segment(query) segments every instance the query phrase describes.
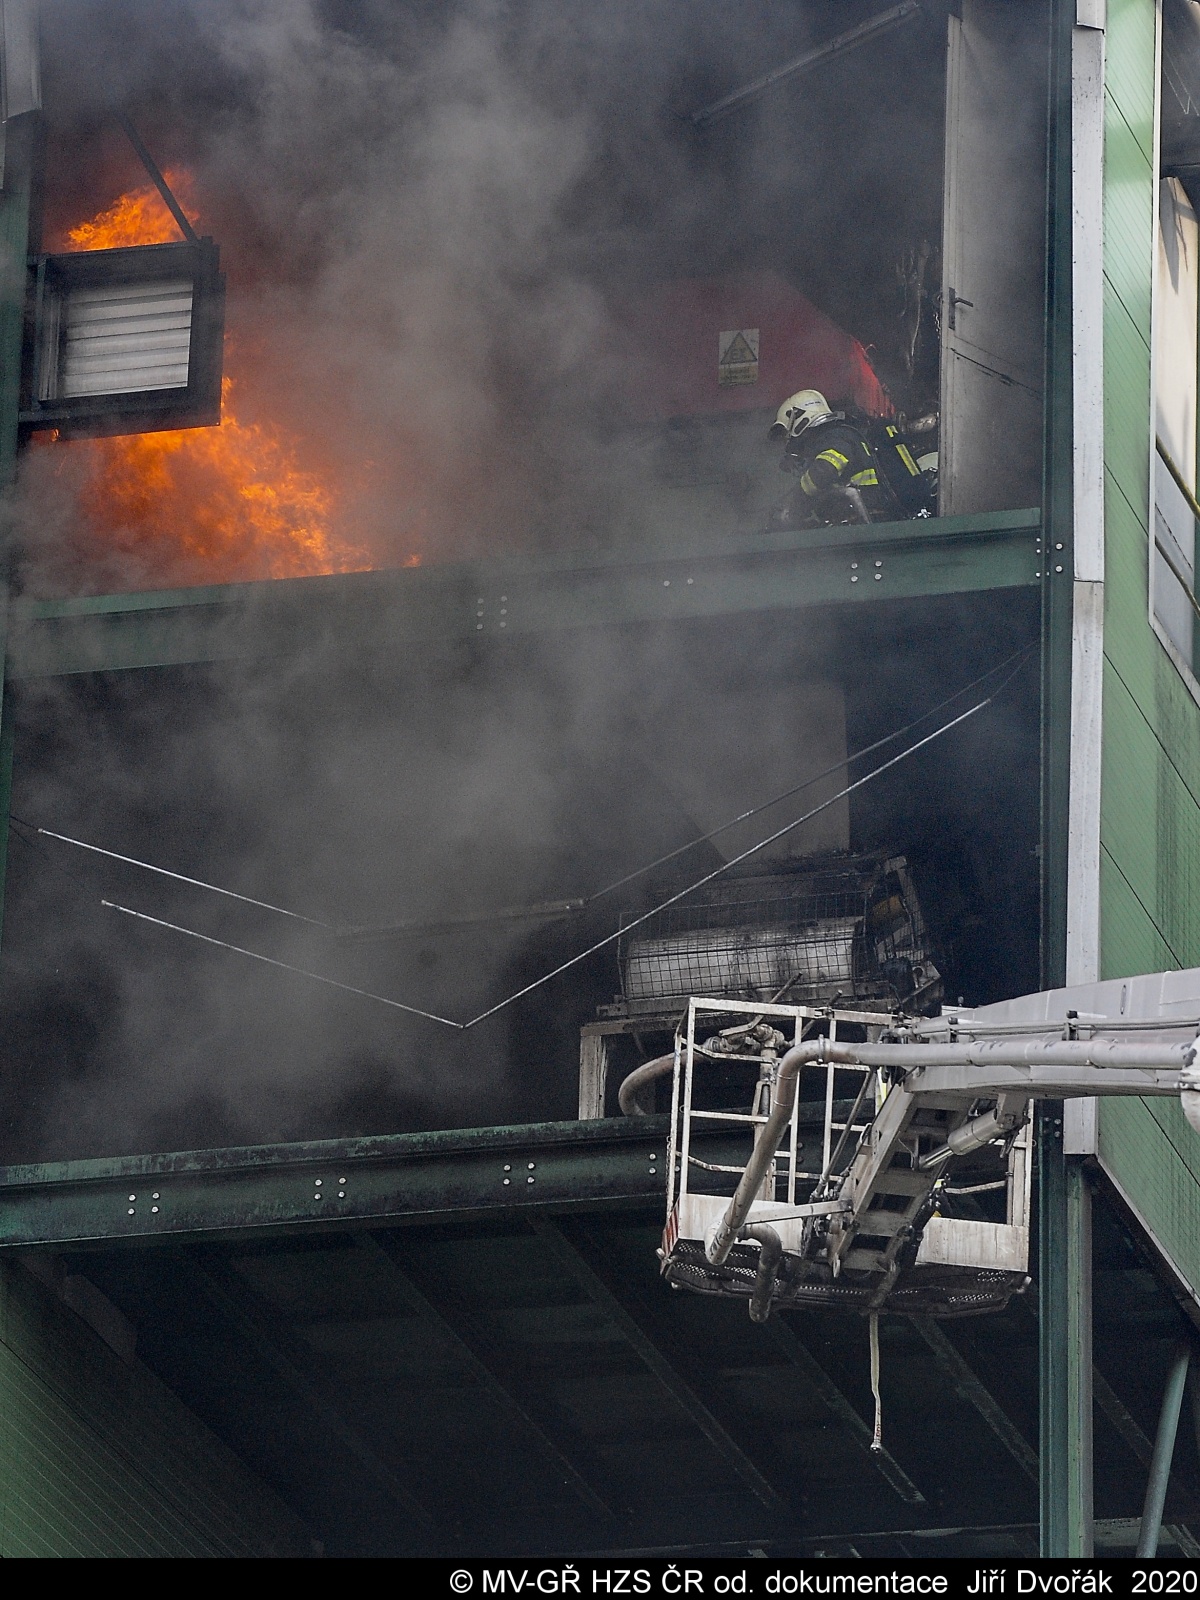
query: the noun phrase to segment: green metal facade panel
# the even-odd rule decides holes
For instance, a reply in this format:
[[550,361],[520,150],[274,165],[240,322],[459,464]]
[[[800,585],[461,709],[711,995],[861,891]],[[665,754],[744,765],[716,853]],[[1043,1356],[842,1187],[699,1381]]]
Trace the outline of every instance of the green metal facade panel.
[[[1106,523],[1113,514],[1127,510],[1142,528],[1141,560],[1144,569],[1146,557],[1144,541],[1149,495],[1150,355],[1148,337],[1131,317],[1111,284],[1105,283],[1104,351],[1106,408],[1105,447],[1106,473]],[[1141,602],[1141,619],[1146,617],[1146,593],[1144,584],[1136,594]],[[1106,533],[1106,545],[1112,546],[1114,529]],[[1120,598],[1133,599],[1127,590]]]
[[[1195,747],[1197,719],[1194,710],[1177,734],[1171,724],[1180,708],[1164,684],[1158,703],[1160,715],[1156,727],[1109,661],[1105,676],[1105,734],[1107,770],[1105,849],[1129,883],[1172,956],[1168,966],[1192,965],[1200,948],[1200,903],[1189,890],[1200,872],[1200,775]],[[1164,672],[1174,675],[1174,669],[1163,653]]]
[[1153,165],[1145,154],[1133,128],[1109,100],[1106,127],[1104,211],[1105,231],[1105,274],[1108,288],[1117,296],[1135,327],[1148,339],[1150,322],[1151,284],[1146,275],[1146,248],[1149,240],[1147,196],[1153,199],[1151,179]]
[[311,1542],[301,1523],[143,1366],[125,1361],[20,1266],[0,1262],[0,1556],[244,1556],[312,1554]]
[[[1148,914],[1139,901],[1111,855],[1102,847],[1100,863],[1100,887],[1105,943],[1106,961],[1116,971],[1128,973],[1137,971],[1145,961],[1148,970],[1161,971],[1170,969],[1174,964],[1171,953]],[[1143,952],[1154,951],[1153,959],[1147,958]]]
[[1154,656],[1165,654],[1148,623],[1148,526],[1151,411],[1151,302],[1155,185],[1152,159],[1155,56],[1154,0],[1113,0],[1106,53],[1104,306],[1106,519],[1105,654],[1101,840],[1107,870],[1102,877],[1102,963],[1104,975],[1152,969],[1147,952],[1177,943],[1159,919],[1157,822],[1164,808],[1157,802],[1161,748],[1157,739],[1159,677]]
[[1173,1264],[1184,1283],[1194,1289],[1200,1282],[1200,1204],[1197,1199],[1200,1165],[1194,1149],[1196,1140],[1176,1105],[1170,1102],[1122,1101],[1119,1116],[1108,1115],[1115,1102],[1102,1102],[1097,1155],[1122,1194],[1152,1235],[1160,1251]]
[[[1200,872],[1200,710],[1148,621],[1150,467],[1152,446],[1151,323],[1155,223],[1154,98],[1156,66],[1155,0],[1109,0],[1106,58],[1104,307],[1106,516],[1105,649],[1101,815],[1101,975],[1107,977],[1200,964],[1200,905],[1190,890]],[[1200,1295],[1200,1157],[1175,1105],[1100,1100],[1097,1151],[1106,1170],[1187,1283]]]
[[1155,908],[1153,896],[1147,897],[1147,889],[1156,885],[1155,837],[1153,828],[1147,826],[1147,806],[1157,772],[1157,745],[1152,731],[1136,703],[1132,700],[1110,662],[1106,662],[1104,693],[1105,701],[1105,759],[1107,764],[1105,788],[1106,810],[1103,848],[1137,896],[1146,913],[1154,920]]
[[1154,0],[1109,0],[1107,11],[1106,83],[1111,115],[1120,115],[1134,132],[1148,161],[1154,158],[1154,74],[1156,21]]

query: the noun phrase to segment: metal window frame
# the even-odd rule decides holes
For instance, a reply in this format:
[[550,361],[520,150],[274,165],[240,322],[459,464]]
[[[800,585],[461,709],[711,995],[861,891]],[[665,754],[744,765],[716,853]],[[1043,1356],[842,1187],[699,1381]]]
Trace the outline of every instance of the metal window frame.
[[[219,249],[210,237],[198,241],[41,255],[30,259],[26,319],[29,328],[19,423],[25,433],[53,429],[63,440],[216,425],[220,420],[226,278],[219,268]],[[43,367],[51,346],[57,359],[58,342],[54,329],[55,307],[70,290],[186,278],[193,285],[187,384],[182,387],[38,400]]]

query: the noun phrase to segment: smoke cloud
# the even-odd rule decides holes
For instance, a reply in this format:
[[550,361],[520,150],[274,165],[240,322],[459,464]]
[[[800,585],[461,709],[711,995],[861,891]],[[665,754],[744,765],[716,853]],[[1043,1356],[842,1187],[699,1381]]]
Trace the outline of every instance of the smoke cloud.
[[[221,243],[230,282],[228,360],[238,421],[278,428],[332,495],[332,565],[385,566],[481,553],[637,542],[663,532],[653,483],[677,475],[628,424],[653,376],[657,285],[756,270],[789,276],[895,369],[898,402],[907,403],[896,353],[911,342],[894,259],[935,230],[941,118],[936,99],[905,127],[926,177],[910,176],[900,201],[879,173],[880,134],[855,129],[872,112],[839,69],[701,134],[686,115],[735,77],[777,62],[870,7],[695,4],[684,19],[651,0],[600,7],[467,0],[454,6],[155,1],[104,6],[48,1],[45,24],[50,137],[45,231],[48,242],[146,180],[106,108],[114,99],[134,118],[164,167],[184,172],[201,227]],[[26,581],[36,588],[162,586],[205,579],[164,530],[150,553],[110,528],[104,553],[71,525],[88,490],[89,446],[32,451],[24,469]],[[752,527],[781,488],[758,432],[739,467],[766,481],[766,502],[739,508]],[[226,552],[224,577],[272,576],[252,549]],[[837,115],[839,185],[822,176],[836,140],[813,132]],[[885,293],[857,297],[853,285],[870,259]],[[902,55],[929,43],[919,32],[893,38]],[[783,395],[753,396],[766,409]]]
[[[869,13],[867,4],[627,0],[591,7],[543,0],[386,4],[381,0],[45,0],[44,25],[48,136],[44,237],[50,244],[145,179],[107,108],[113,100],[131,116],[162,167],[187,171],[190,196],[229,273],[228,364],[239,426],[271,428],[329,497],[330,565],[386,567],[496,555],[638,551],[679,534],[721,542],[762,530],[783,486],[763,425],[782,393],[724,415],[702,395],[683,420],[656,406],[655,310],[680,282],[782,284],[863,344],[897,407],[928,404],[931,372],[914,365],[913,283],[900,270],[939,229],[943,19],[931,14],[890,39],[886,54],[846,62],[699,135],[688,112]],[[507,640],[501,650],[447,644],[373,651],[351,636],[233,664],[21,685],[15,813],[311,915],[361,927],[580,896],[845,756],[844,666],[852,647],[830,622],[781,616]],[[99,909],[102,896],[432,1010],[467,1017],[687,879],[661,876],[575,920],[355,943],[293,928],[55,846],[13,842],[4,947],[3,1150],[29,1158],[573,1116],[579,1027],[618,986],[614,953],[464,1039]],[[27,593],[156,587],[269,575],[262,549],[228,550],[218,575],[167,528],[151,547],[119,526],[98,543],[84,510],[99,491],[91,445],[43,444],[26,452],[15,510],[19,575]],[[795,852],[847,847],[851,822],[844,805],[788,842]],[[695,876],[721,860],[710,845],[681,861]],[[957,643],[946,655],[951,682],[970,675]],[[900,133],[910,178],[892,181]],[[913,709],[896,684],[878,703]]]

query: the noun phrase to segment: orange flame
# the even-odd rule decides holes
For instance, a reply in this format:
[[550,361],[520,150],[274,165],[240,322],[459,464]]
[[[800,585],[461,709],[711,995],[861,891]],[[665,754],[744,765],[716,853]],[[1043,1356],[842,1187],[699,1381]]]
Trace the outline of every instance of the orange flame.
[[86,442],[81,448],[95,452],[97,470],[91,473],[80,506],[93,529],[137,557],[142,569],[159,567],[163,582],[204,582],[315,575],[370,567],[364,552],[341,542],[330,528],[334,497],[325,482],[300,464],[296,442],[267,424],[240,422],[230,404],[235,381],[227,376],[223,384],[224,415],[220,427],[152,433]]
[[[227,376],[223,384],[223,414],[220,426],[58,444],[54,448],[87,454],[80,505],[97,565],[109,570],[113,557],[129,556],[139,584],[167,586],[314,575],[370,569],[369,554],[336,531],[338,497],[331,485],[302,462],[303,441],[269,422],[241,420],[235,409],[238,379]],[[125,193],[98,215],[67,230],[69,248],[88,250],[174,241],[180,232],[156,189],[150,186]],[[200,220],[190,203],[188,175],[174,170],[166,178],[190,221]],[[236,366],[238,343],[227,342],[227,364]]]
[[[180,229],[155,186],[148,186],[124,194],[93,218],[66,231],[64,247],[76,251],[88,251],[129,246],[176,242],[181,238]],[[191,183],[188,174],[173,168],[163,175],[188,220],[194,225],[200,220],[200,214],[190,202]]]

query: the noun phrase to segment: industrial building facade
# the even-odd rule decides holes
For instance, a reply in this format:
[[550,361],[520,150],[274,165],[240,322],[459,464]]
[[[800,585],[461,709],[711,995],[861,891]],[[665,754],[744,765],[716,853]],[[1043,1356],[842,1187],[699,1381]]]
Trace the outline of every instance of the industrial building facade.
[[[1196,651],[1200,10],[1191,0],[962,0],[812,16],[813,42],[786,86],[749,82],[750,96],[809,93],[835,139],[825,162],[882,221],[855,229],[845,198],[821,218],[839,248],[809,262],[788,206],[816,204],[785,141],[771,227],[693,261],[661,244],[594,271],[623,307],[596,348],[623,417],[562,493],[567,534],[410,567],[118,593],[42,591],[13,544],[0,757],[14,839],[7,864],[0,1221],[0,1554],[509,1554],[1082,1555],[1134,1551],[1162,1402],[1200,1318],[1200,1155],[1176,1100],[1042,1102],[1020,1165],[1029,1284],[963,1319],[880,1306],[884,1448],[873,1450],[867,1318],[797,1305],[751,1324],[743,1304],[678,1291],[659,1274],[672,1121],[666,1095],[623,1117],[620,1080],[668,1042],[688,995],[726,992],[735,954],[743,1003],[783,997],[828,1009],[980,1007],[1037,991],[1174,971],[1179,1015],[1200,1015],[1200,933],[1190,891],[1200,849],[1200,687]],[[37,222],[42,104],[32,7],[5,0],[5,181],[0,200],[0,450],[20,505],[22,461],[89,434],[212,421],[221,368],[194,329],[218,326],[224,289],[211,241],[185,237],[167,267],[44,249]],[[938,482],[933,514],[852,523],[789,520],[763,439],[777,403],[816,380],[864,414],[935,417]],[[285,854],[317,931],[274,946],[254,921],[204,924],[219,952],[174,884],[157,899],[46,854],[63,834],[238,892],[260,914]],[[115,403],[79,355],[113,293],[139,296],[137,315],[194,318],[154,360],[178,365]],[[687,147],[721,216],[743,94],[728,74],[688,81]],[[1200,1555],[1200,1435],[1176,1440],[1159,1550]],[[880,170],[900,140],[915,171],[893,218]],[[794,1127],[819,1146],[822,1105],[801,1101]],[[313,999],[295,969],[360,996]],[[801,141],[790,100],[769,138]],[[971,1197],[961,1219],[995,1220]]]

